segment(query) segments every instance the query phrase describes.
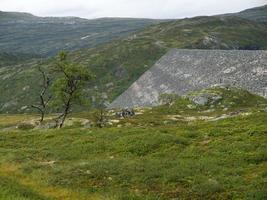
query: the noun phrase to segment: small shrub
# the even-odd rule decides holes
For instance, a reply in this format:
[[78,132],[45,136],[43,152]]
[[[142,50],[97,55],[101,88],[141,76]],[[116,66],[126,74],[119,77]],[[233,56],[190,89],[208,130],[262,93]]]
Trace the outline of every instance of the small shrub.
[[209,195],[223,191],[223,188],[219,182],[213,179],[209,179],[207,180],[202,182],[195,186],[194,189],[199,195],[204,196]]
[[182,134],[182,136],[186,138],[194,139],[198,137],[199,137],[199,133],[198,133],[194,131],[189,131]]
[[259,130],[250,130],[248,132],[247,130],[247,134],[250,136],[261,135],[263,135],[267,133],[267,131]]
[[264,152],[261,152],[247,156],[245,160],[249,163],[252,164],[259,164],[263,162],[267,161],[267,153],[266,151],[262,151]]
[[179,99],[179,96],[176,94],[162,94],[161,96],[160,94],[159,100],[160,104],[165,105],[170,105],[174,103],[175,101]]

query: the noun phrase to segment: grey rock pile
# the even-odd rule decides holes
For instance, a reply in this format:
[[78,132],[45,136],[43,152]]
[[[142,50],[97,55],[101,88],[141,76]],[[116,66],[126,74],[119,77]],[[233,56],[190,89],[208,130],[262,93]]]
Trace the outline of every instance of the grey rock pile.
[[[190,92],[214,86],[223,85],[228,85],[242,88],[259,95],[267,97],[267,51],[252,51],[230,50],[184,50],[172,49],[164,56],[150,69],[146,72],[109,106],[110,108],[137,107],[153,106],[158,105],[159,96],[162,94],[176,94],[181,96]],[[205,104],[206,98],[202,96],[195,100],[200,104]]]

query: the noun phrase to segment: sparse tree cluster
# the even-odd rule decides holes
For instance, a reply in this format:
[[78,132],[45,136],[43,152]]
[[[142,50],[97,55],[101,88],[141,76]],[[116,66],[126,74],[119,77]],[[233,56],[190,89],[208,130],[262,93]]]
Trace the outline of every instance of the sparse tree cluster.
[[78,104],[84,104],[84,99],[83,90],[87,82],[93,79],[93,76],[89,69],[83,66],[70,62],[67,58],[67,54],[62,51],[59,55],[59,60],[56,64],[53,70],[59,75],[59,78],[54,82],[52,90],[55,96],[54,104],[58,109],[62,109],[62,113],[57,120],[58,126],[60,129],[63,125],[67,116],[71,111],[73,105]]
[[[43,122],[47,107],[51,100],[51,105],[61,113],[56,119],[56,125],[58,128],[62,128],[64,124],[66,118],[72,110],[73,106],[76,104],[83,104],[85,101],[83,92],[87,82],[91,81],[94,77],[89,69],[81,65],[72,62],[68,60],[66,52],[61,52],[58,57],[56,62],[51,69],[54,77],[56,77],[55,82],[51,83],[50,79],[45,71],[40,68],[38,69],[42,75],[43,79],[42,90],[40,94],[40,104],[31,106],[38,109],[41,115],[40,122]],[[51,86],[51,94],[47,98],[47,93]]]

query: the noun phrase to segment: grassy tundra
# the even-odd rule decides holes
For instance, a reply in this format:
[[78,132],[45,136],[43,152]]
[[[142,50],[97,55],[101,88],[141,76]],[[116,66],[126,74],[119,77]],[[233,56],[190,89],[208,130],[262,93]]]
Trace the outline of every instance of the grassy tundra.
[[[122,119],[110,114],[108,124],[103,128],[96,128],[93,124],[90,128],[83,126],[79,121],[61,129],[49,129],[18,126],[18,125],[35,119],[39,116],[25,115],[0,115],[0,200],[54,200],[112,199],[119,200],[160,199],[253,199],[262,200],[267,198],[267,123],[266,100],[240,90],[211,89],[206,91],[219,94],[224,98],[219,102],[202,106],[195,105],[186,98],[178,99],[172,104],[149,109],[141,109],[136,111],[137,115],[131,118]],[[71,116],[72,120],[81,119],[93,121],[92,113],[76,113]]]

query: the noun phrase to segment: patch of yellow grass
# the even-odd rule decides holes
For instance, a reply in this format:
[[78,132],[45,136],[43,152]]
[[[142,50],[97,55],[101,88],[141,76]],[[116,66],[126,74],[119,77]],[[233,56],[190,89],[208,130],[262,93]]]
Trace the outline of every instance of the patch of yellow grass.
[[98,200],[103,199],[98,195],[84,196],[81,194],[77,192],[58,187],[54,187],[42,184],[33,180],[26,176],[21,174],[19,170],[19,166],[12,164],[9,163],[5,163],[0,165],[0,176],[9,178],[13,178],[17,183],[21,185],[29,188],[33,191],[41,195],[52,199],[59,200]]
[[6,126],[16,124],[26,120],[28,120],[34,119],[38,116],[31,115],[22,114],[20,115],[0,115],[0,125],[8,125]]

